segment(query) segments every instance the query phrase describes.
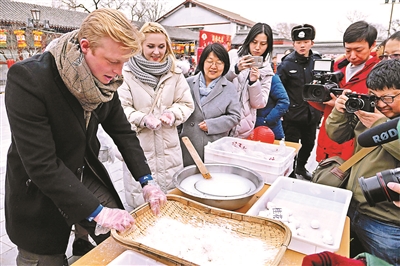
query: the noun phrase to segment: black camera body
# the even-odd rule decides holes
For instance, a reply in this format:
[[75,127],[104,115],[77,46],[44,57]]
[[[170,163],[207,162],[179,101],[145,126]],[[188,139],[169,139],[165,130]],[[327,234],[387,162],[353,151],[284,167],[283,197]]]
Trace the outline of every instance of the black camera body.
[[314,64],[312,72],[313,76],[313,80],[311,83],[305,84],[303,89],[302,96],[304,101],[323,102],[329,101],[331,98],[330,93],[334,93],[336,95],[342,95],[343,89],[339,88],[338,84],[343,77],[343,73],[341,71],[333,72],[332,73],[334,61],[330,59],[329,60],[323,59],[314,59]]
[[345,95],[349,98],[348,99],[345,104],[346,111],[349,113],[353,113],[359,110],[370,112],[374,112],[375,108],[376,95],[360,94],[354,93],[350,93]]

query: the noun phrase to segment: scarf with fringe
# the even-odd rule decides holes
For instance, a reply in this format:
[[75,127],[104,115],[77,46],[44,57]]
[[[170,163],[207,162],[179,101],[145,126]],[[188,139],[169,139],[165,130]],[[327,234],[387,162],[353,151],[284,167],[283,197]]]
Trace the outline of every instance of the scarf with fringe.
[[58,71],[62,79],[66,86],[79,102],[84,110],[84,117],[87,127],[91,116],[91,112],[97,108],[102,103],[112,100],[114,93],[123,82],[123,78],[118,76],[113,79],[109,84],[102,84],[97,78],[93,76],[89,67],[86,62],[83,54],[80,48],[79,42],[77,38],[78,30],[75,30],[60,37],[57,42],[56,42],[47,50],[54,56]]

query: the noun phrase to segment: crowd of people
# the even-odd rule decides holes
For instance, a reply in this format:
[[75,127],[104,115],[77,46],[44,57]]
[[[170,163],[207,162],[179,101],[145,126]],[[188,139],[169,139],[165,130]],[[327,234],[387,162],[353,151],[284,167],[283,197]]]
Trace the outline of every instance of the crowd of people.
[[[197,152],[204,160],[204,148],[207,143],[228,136],[246,139],[257,126],[267,126],[274,132],[275,139],[302,143],[290,177],[301,176],[309,181],[312,175],[305,167],[317,139],[317,162],[336,155],[347,159],[361,148],[356,139],[362,132],[400,116],[400,32],[393,34],[385,43],[379,56],[375,53],[377,32],[372,25],[364,21],[355,22],[348,27],[343,36],[345,55],[335,62],[335,70],[340,71],[343,77],[338,85],[344,90],[340,95],[330,92],[330,100],[323,102],[304,101],[302,96],[303,86],[314,81],[313,62],[322,56],[312,49],[317,30],[309,23],[292,27],[291,34],[294,49],[285,54],[280,63],[271,63],[273,48],[273,32],[268,24],[258,23],[253,26],[241,46],[228,52],[220,43],[209,44],[202,52],[194,75],[187,75],[186,68],[174,54],[170,38],[162,25],[148,21],[138,31],[120,11],[104,8],[90,13],[79,29],[63,35],[43,53],[15,64],[9,69],[6,90],[5,104],[12,135],[12,142],[7,155],[5,198],[6,229],[10,240],[18,246],[17,265],[69,265],[65,254],[72,227],[82,228],[98,245],[108,237],[110,229],[125,231],[135,224],[134,219],[124,207],[106,170],[99,159],[101,145],[97,136],[100,127],[115,144],[116,157],[124,162],[123,176],[127,203],[133,208],[148,202],[155,216],[166,202],[166,194],[174,188],[172,179],[174,172],[194,162],[180,139],[185,136],[191,139]],[[357,178],[373,176],[379,172],[400,166],[399,141],[394,141],[381,145],[353,166],[346,189],[351,190],[353,195],[348,214],[351,220],[351,232],[355,245],[351,245],[352,254],[366,252],[392,265],[400,265],[400,202],[380,202],[371,208],[363,195]],[[350,93],[373,95],[375,109],[348,112],[346,104]],[[386,187],[400,194],[400,184],[391,181]],[[257,57],[262,57],[262,65],[254,64]]]

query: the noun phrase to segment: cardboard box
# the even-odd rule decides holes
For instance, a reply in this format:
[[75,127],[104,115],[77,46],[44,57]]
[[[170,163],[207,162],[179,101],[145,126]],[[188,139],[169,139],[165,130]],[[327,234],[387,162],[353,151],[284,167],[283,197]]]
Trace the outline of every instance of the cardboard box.
[[205,163],[222,163],[238,165],[248,168],[259,173],[264,179],[265,183],[271,184],[280,176],[288,176],[293,170],[293,164],[296,153],[296,148],[283,145],[278,145],[249,140],[230,137],[225,137],[208,144],[205,147]]
[[[289,245],[289,249],[306,254],[312,254],[327,251],[335,252],[339,249],[341,241],[346,217],[352,195],[352,191],[313,183],[307,181],[280,176],[270,187],[257,201],[249,210],[246,214],[258,216],[262,210],[261,214],[265,214],[266,207],[271,205],[270,201],[277,209],[281,208],[283,213],[290,213],[292,224],[287,221],[283,221],[292,229],[292,238]],[[333,244],[327,244],[324,237],[329,232],[333,240]],[[312,220],[319,222],[319,228],[315,229],[311,227]],[[276,218],[281,221],[286,219],[282,216],[277,215],[269,218]],[[297,220],[300,229],[295,229],[293,220]],[[301,231],[301,235],[297,234]]]

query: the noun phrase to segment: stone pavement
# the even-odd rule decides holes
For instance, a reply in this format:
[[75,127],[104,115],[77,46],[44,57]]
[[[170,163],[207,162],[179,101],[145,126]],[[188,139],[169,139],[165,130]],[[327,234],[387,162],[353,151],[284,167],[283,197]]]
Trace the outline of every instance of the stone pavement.
[[[17,247],[11,242],[6,233],[5,226],[4,203],[4,197],[5,193],[4,189],[5,179],[6,153],[11,142],[11,136],[4,104],[4,85],[0,85],[0,265],[4,265],[11,266],[16,265],[15,259],[17,254]],[[104,163],[110,174],[116,188],[128,211],[130,209],[126,204],[124,192],[124,188],[122,178],[122,162],[117,159],[112,163],[108,162]],[[69,259],[70,264],[80,258],[72,255],[72,242],[74,238],[73,232],[71,232],[70,240],[66,254]],[[306,167],[310,172],[315,168],[317,164],[315,161],[315,148]]]

